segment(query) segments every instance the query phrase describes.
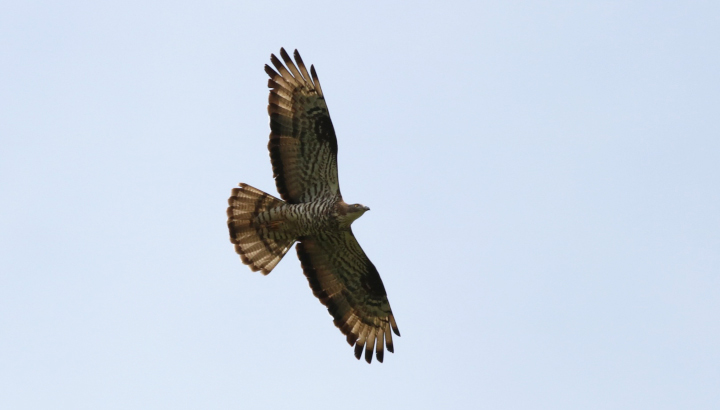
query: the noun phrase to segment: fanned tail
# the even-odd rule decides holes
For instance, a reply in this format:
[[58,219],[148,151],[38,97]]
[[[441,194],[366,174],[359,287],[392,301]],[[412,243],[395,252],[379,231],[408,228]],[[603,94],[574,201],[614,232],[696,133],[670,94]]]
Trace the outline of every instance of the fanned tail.
[[228,202],[229,206],[227,210],[230,239],[244,264],[248,265],[253,271],[260,271],[265,275],[269,274],[295,242],[295,238],[288,238],[277,231],[277,222],[268,221],[262,222],[257,220],[258,215],[284,204],[285,202],[266,193],[241,182],[238,188],[234,188]]

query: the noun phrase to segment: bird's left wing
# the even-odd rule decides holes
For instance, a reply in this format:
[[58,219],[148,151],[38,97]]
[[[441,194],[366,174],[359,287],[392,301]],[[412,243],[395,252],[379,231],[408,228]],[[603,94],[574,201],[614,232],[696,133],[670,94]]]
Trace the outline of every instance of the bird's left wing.
[[378,362],[383,362],[383,345],[387,346],[388,351],[393,352],[391,328],[400,337],[399,331],[389,304],[384,286],[377,270],[365,254],[351,231],[347,229],[339,232],[325,232],[316,235],[301,237],[296,247],[303,270],[315,295],[328,309],[329,313],[333,316],[335,325],[347,336],[348,343],[355,346],[355,356],[359,359],[364,348],[366,362],[371,363],[374,349]]

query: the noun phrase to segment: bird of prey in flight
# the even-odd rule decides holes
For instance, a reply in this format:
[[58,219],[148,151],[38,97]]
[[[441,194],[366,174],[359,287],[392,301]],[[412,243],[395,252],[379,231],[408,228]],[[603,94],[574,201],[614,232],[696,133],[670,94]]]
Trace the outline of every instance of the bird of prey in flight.
[[384,346],[393,353],[392,332],[400,336],[383,283],[376,268],[363,251],[351,230],[351,223],[370,209],[360,204],[349,204],[344,201],[339,188],[337,162],[338,144],[322,89],[313,65],[309,74],[297,50],[294,54],[295,63],[282,47],[279,53],[283,61],[271,54],[271,61],[275,69],[265,65],[270,90],[268,108],[271,132],[268,145],[276,187],[282,200],[243,183],[232,190],[227,211],[230,239],[244,264],[266,275],[270,273],[294,243],[305,275],[314,294],[327,308],[335,324],[347,338],[359,360],[364,349],[366,362],[371,363],[374,351],[378,361],[383,362]]

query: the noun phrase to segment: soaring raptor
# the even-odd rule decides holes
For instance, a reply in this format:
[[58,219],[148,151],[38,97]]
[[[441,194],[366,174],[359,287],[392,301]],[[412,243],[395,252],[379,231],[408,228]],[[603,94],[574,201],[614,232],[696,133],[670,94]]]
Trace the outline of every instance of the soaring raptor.
[[344,203],[339,187],[337,165],[337,140],[316,70],[311,65],[309,74],[297,50],[294,54],[295,64],[282,47],[280,53],[285,65],[274,55],[270,57],[276,70],[265,64],[270,91],[268,108],[271,132],[268,145],[276,186],[282,200],[243,183],[232,190],[227,211],[230,239],[242,261],[254,271],[269,274],[295,242],[297,254],[314,295],[326,306],[336,325],[355,349],[355,355],[359,360],[364,348],[366,362],[371,363],[374,349],[378,361],[383,362],[383,344],[393,353],[392,332],[400,334],[390,307],[384,286],[376,268],[363,251],[350,229],[351,223],[370,209],[364,205]]

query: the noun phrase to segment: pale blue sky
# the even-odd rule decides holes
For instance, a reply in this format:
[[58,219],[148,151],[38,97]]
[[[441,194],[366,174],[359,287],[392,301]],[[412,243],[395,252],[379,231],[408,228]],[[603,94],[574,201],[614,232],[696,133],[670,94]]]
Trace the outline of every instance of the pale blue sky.
[[[716,2],[360,2],[226,2],[16,2],[0,3],[0,409],[261,409],[265,408],[360,409],[720,409],[720,56],[720,5]],[[373,208],[353,225],[357,238],[382,275],[402,336],[383,364],[358,362],[325,309],[312,295],[293,250],[267,278],[243,266],[228,239],[225,210],[230,190],[241,181],[275,194],[268,154],[267,77],[262,67],[281,46],[296,49],[318,70],[338,137],[340,182],[345,199]]]

